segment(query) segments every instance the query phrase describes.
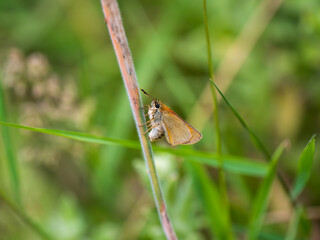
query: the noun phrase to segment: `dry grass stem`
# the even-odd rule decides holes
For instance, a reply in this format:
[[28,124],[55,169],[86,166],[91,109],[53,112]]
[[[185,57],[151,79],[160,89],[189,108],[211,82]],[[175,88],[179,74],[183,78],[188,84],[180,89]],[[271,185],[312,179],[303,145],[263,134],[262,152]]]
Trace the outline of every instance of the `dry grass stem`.
[[157,175],[150,142],[147,139],[144,133],[145,131],[145,127],[138,127],[145,124],[145,120],[140,97],[138,84],[132,58],[122,22],[119,8],[116,0],[101,0],[101,2],[105,18],[117,58],[122,75],[126,90],[130,103],[134,118],[140,141],[143,153],[146,163],[149,177],[153,191],[155,201],[160,219],[167,239],[177,239],[166,210],[166,206]]

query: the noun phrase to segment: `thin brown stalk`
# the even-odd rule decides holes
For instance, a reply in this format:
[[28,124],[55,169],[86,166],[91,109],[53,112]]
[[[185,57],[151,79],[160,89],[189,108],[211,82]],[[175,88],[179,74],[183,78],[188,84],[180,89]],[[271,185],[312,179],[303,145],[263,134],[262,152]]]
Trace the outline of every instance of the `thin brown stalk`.
[[177,239],[176,235],[169,219],[165,202],[161,189],[160,183],[156,172],[151,145],[144,133],[145,131],[145,127],[140,127],[145,125],[144,111],[143,112],[137,79],[132,58],[122,22],[119,8],[116,0],[101,0],[104,15],[115,51],[129,100],[136,126],[141,145],[142,150],[146,164],[150,182],[152,187],[154,197],[160,220],[167,239]]

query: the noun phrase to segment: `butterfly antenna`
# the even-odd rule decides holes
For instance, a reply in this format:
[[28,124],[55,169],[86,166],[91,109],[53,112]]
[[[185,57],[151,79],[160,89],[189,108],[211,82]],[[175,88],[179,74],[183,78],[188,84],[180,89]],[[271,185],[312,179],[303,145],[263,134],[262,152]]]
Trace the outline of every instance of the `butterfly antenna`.
[[153,97],[149,95],[145,90],[141,89],[141,90],[146,96],[151,97]]

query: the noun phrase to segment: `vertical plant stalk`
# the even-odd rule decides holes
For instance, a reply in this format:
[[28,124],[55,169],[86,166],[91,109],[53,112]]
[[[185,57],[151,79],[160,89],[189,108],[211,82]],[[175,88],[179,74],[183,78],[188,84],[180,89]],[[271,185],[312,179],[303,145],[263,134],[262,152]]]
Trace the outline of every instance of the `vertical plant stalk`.
[[142,150],[147,167],[147,170],[152,188],[155,201],[161,223],[167,239],[173,240],[177,238],[168,216],[165,200],[162,193],[160,183],[156,171],[151,145],[144,134],[145,130],[145,127],[140,127],[145,124],[144,114],[141,102],[137,80],[132,58],[122,22],[119,8],[116,0],[101,0],[104,15],[113,45],[116,54],[126,90],[129,100],[135,122],[141,145]]
[[[7,160],[9,169],[9,175],[11,179],[11,183],[15,201],[20,206],[22,206],[21,198],[20,185],[19,173],[16,159],[13,148],[9,129],[3,126],[1,126],[2,136]],[[2,78],[2,74],[0,71],[0,121],[5,122],[6,122],[6,112],[4,99],[4,95],[2,89],[2,84],[1,82]]]
[[[222,154],[221,137],[219,122],[218,107],[216,90],[211,84],[211,88],[213,100],[213,112],[215,125],[216,139],[217,143],[216,144],[218,160],[219,160],[219,166],[220,192],[222,197],[221,198],[221,204],[224,206],[227,224],[227,226],[230,226],[229,209],[229,203],[227,193],[227,189],[225,175],[224,171]],[[204,20],[206,39],[207,43],[208,63],[209,72],[212,82],[214,78],[213,69],[211,49],[210,37],[208,23],[207,11],[206,0],[203,0],[203,4]],[[229,237],[231,233],[231,229],[227,229],[229,230]]]

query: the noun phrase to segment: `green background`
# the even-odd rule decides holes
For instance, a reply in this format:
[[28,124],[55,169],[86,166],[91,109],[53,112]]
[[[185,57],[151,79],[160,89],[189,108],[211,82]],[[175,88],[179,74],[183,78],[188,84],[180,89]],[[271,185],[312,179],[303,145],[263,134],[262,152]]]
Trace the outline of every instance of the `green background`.
[[[99,1],[84,0],[0,1],[0,71],[5,111],[0,120],[29,126],[82,132],[118,139],[138,140],[131,112],[119,69]],[[118,146],[109,146],[79,142],[65,138],[9,128],[3,131],[0,143],[0,187],[10,199],[15,199],[11,181],[7,152],[12,150],[11,159],[17,162],[23,210],[35,221],[50,234],[59,239],[164,239],[154,204],[141,152]],[[320,2],[315,0],[299,1],[284,1],[263,31],[246,60],[224,93],[228,99],[265,144],[272,153],[283,139],[290,140],[290,146],[279,161],[278,167],[285,174],[287,183],[292,186],[296,177],[299,156],[313,134],[320,132]],[[207,118],[200,114],[195,116],[193,110],[209,81],[202,1],[135,1],[119,1],[123,22],[133,57],[139,85],[169,106],[184,119],[191,119],[190,123],[202,132],[204,138],[193,147],[198,150],[215,153],[215,136],[212,117],[202,125],[202,120]],[[206,210],[198,196],[197,187],[193,180],[189,160],[166,153],[156,152],[155,156],[158,172],[166,199],[170,216],[178,236],[182,239],[213,239]],[[208,16],[215,72],[252,15],[258,8],[260,1],[208,1]],[[238,173],[226,172],[231,217],[236,239],[240,238],[245,233],[253,200],[263,178]],[[223,153],[260,160],[264,157],[252,143],[249,136],[222,100],[219,108]],[[289,219],[286,215],[289,202],[276,181],[272,189],[263,228],[260,235],[261,239],[284,239]],[[0,204],[0,239],[37,239],[38,235],[4,204]],[[315,159],[311,173],[311,177],[299,199],[306,209],[316,213],[320,209],[319,166],[319,152],[315,150]],[[319,236],[319,212],[313,221],[308,221],[309,233],[300,232],[301,236]],[[207,166],[211,182],[217,182],[217,169]],[[207,98],[203,114],[211,110],[212,100]],[[263,14],[269,15],[275,1],[269,1],[271,7],[264,10]],[[285,220],[279,220],[275,214],[281,210]],[[152,145],[169,146],[162,140]],[[150,99],[143,97],[144,104],[150,104]],[[228,68],[233,69],[233,64],[230,60]],[[243,41],[244,45],[251,42]]]

